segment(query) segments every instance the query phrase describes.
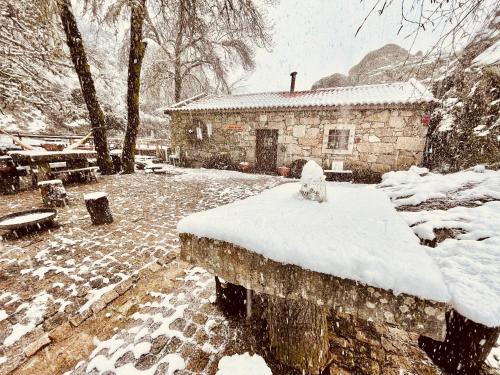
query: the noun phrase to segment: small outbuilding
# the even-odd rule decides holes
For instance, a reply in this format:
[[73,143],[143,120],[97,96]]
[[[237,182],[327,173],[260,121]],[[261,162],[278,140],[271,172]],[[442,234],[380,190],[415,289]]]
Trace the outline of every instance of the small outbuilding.
[[192,166],[199,166],[212,157],[227,154],[234,163],[245,162],[251,163],[258,172],[275,173],[279,166],[289,166],[297,159],[313,160],[329,170],[333,162],[343,161],[343,167],[359,175],[375,176],[391,170],[401,170],[422,162],[425,146],[430,107],[435,100],[431,92],[415,79],[406,82],[333,88],[308,91],[293,91],[293,82],[291,91],[217,96],[202,95],[174,104],[164,111],[171,116],[172,147]]

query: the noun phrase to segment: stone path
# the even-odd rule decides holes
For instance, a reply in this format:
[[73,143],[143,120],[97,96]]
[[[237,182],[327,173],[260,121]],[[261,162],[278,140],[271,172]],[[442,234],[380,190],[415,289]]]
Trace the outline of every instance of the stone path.
[[[219,205],[257,193],[281,182],[279,178],[266,176],[246,175],[236,172],[182,170],[173,175],[159,175],[140,173],[134,175],[112,176],[103,177],[99,183],[68,187],[69,206],[59,210],[58,221],[62,226],[53,230],[19,238],[0,241],[0,374],[11,372],[59,333],[55,330],[69,320],[73,326],[77,326],[125,292],[140,278],[142,272],[149,269],[154,270],[166,263],[175,255],[178,245],[176,224],[179,219],[191,212]],[[93,191],[106,191],[110,199],[110,205],[115,220],[114,224],[98,227],[91,226],[82,195]],[[41,198],[38,191],[29,191],[10,196],[0,196],[0,215],[41,206]]]

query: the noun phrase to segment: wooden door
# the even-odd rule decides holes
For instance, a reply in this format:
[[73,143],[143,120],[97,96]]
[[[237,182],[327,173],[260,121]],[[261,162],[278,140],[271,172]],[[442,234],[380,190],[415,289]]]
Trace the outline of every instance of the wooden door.
[[265,173],[276,173],[277,163],[278,130],[266,129],[257,129],[256,132],[256,167],[257,171]]

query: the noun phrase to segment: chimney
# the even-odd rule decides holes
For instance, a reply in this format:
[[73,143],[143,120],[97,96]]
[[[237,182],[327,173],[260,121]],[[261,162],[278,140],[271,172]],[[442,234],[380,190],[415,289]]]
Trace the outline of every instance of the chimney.
[[291,74],[290,72],[291,80],[290,89],[290,93],[293,93],[295,90],[295,83],[297,72],[292,72]]

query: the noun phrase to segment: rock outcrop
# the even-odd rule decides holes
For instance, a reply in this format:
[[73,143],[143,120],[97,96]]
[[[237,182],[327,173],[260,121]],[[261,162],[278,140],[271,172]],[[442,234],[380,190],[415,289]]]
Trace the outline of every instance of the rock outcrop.
[[423,81],[429,77],[429,68],[423,62],[423,56],[421,52],[414,54],[409,53],[409,51],[395,44],[388,44],[378,49],[370,52],[357,64],[350,69],[347,76],[340,73],[335,73],[329,76],[322,78],[313,84],[312,89],[368,84],[397,82],[413,77]]

